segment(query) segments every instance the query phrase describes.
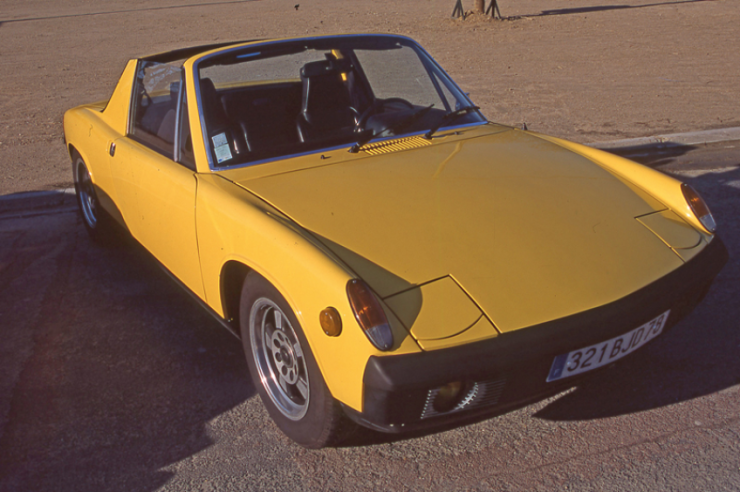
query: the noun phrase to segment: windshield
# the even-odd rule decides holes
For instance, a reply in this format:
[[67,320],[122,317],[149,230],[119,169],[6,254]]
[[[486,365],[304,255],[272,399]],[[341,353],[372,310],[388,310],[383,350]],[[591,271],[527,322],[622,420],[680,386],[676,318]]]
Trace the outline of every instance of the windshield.
[[[214,167],[235,165],[368,141],[375,138],[414,134],[445,124],[445,115],[472,105],[467,98],[427,54],[410,39],[386,36],[346,36],[282,42],[231,50],[204,59],[197,66],[200,104],[210,158]],[[455,126],[486,121],[478,111],[468,111],[451,120]]]

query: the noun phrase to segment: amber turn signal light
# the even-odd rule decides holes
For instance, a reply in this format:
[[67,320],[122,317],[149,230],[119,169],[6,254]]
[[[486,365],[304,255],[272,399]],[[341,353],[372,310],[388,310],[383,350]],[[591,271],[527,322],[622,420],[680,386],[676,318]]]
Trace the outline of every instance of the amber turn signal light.
[[326,335],[333,337],[340,336],[342,329],[342,321],[339,313],[334,307],[327,307],[320,312],[320,323],[323,330]]

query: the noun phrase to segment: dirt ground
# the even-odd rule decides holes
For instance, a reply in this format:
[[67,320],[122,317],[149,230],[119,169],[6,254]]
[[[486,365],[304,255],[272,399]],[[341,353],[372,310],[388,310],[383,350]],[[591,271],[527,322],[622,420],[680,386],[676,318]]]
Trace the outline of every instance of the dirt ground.
[[[1,0],[0,19],[0,194],[72,186],[69,160],[62,142],[61,116],[65,110],[79,104],[108,98],[127,59],[135,56],[217,41],[352,32],[390,32],[408,35],[421,42],[483,110],[489,120],[515,125],[525,122],[530,129],[583,142],[740,126],[740,11],[737,0],[499,0],[504,20],[496,21],[476,14],[463,21],[451,19],[454,0],[365,1],[315,0],[231,0]],[[465,8],[472,9],[473,0],[464,0]]]

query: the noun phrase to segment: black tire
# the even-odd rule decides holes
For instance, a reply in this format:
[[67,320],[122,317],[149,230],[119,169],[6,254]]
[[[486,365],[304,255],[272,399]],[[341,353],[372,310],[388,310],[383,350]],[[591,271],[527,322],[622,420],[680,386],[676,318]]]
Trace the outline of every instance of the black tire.
[[308,448],[317,448],[337,444],[353,427],[332,395],[326,385],[298,321],[282,295],[266,279],[251,271],[244,280],[240,304],[240,325],[242,341],[252,380],[270,416],[284,434],[297,443]]
[[104,243],[110,238],[111,230],[113,226],[113,220],[101,206],[99,201],[87,167],[83,159],[76,152],[73,156],[73,170],[74,180],[78,209],[84,225],[88,233],[93,240]]

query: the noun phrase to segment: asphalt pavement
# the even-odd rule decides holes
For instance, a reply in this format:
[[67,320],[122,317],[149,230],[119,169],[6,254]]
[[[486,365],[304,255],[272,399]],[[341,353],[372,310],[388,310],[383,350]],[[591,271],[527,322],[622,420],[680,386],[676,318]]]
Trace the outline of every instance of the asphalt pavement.
[[721,491],[740,490],[740,310],[740,266],[736,260],[740,247],[740,142],[724,141],[716,143],[622,148],[617,151],[690,182],[709,202],[732,258],[700,306],[670,332],[588,383],[561,395],[476,424],[433,434],[394,438],[363,430],[342,447],[311,452],[293,444],[274,427],[249,381],[240,344],[175,286],[145,251],[128,238],[104,247],[91,243],[75,211],[71,192],[4,197],[0,212],[0,491],[299,490],[488,490]]

